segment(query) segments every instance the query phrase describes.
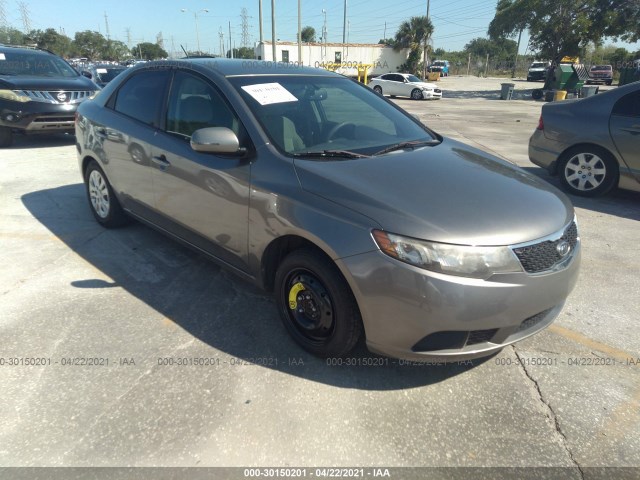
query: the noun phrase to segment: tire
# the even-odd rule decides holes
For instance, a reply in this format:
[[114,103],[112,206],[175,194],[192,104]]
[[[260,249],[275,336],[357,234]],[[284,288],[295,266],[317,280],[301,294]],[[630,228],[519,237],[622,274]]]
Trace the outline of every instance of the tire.
[[612,80],[608,80],[607,82],[606,80],[606,85],[608,85],[608,86],[612,85]]
[[373,89],[377,94],[382,95],[382,88],[378,85],[377,85],[373,87]]
[[6,148],[10,146],[13,142],[13,135],[11,129],[7,127],[0,127],[0,148]]
[[611,154],[606,150],[600,147],[587,145],[573,148],[566,152],[558,162],[558,172],[563,188],[570,193],[578,196],[591,197],[603,195],[610,191],[618,183],[618,164]]
[[302,348],[319,357],[340,357],[349,353],[356,344],[362,333],[362,321],[356,301],[347,283],[334,263],[315,250],[309,249],[302,249],[291,252],[278,267],[275,278],[275,287],[276,301],[282,322],[288,332]]
[[424,97],[423,93],[420,89],[416,88],[411,91],[411,98],[414,100],[422,100]]
[[127,224],[130,220],[122,208],[112,189],[105,174],[96,161],[92,160],[87,166],[84,177],[87,196],[91,210],[97,222],[107,228],[116,228]]
[[534,80],[530,77],[527,77],[527,81],[530,82]]
[[532,97],[534,100],[538,100],[542,98],[544,94],[543,90],[541,89],[534,89],[532,92]]

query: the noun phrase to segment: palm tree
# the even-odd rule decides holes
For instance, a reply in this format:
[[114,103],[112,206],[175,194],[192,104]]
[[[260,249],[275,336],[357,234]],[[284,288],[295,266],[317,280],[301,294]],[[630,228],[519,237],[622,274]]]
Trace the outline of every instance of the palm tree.
[[403,22],[400,26],[395,36],[394,49],[397,51],[407,47],[411,50],[406,65],[412,73],[418,73],[417,70],[423,48],[426,54],[427,42],[433,32],[433,25],[429,18],[425,16],[419,16]]

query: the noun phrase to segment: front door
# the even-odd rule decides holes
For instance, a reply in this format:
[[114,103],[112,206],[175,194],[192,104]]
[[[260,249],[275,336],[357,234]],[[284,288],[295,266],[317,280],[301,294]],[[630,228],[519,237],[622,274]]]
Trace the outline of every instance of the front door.
[[206,79],[191,72],[176,70],[169,95],[165,130],[159,133],[152,152],[151,165],[156,209],[164,218],[166,228],[193,244],[205,249],[227,263],[242,270],[246,270],[249,193],[250,189],[250,164],[247,159],[236,156],[195,152],[190,145],[190,137],[195,130],[207,127],[227,127],[234,131],[242,141],[246,141],[246,134],[237,117],[216,87]]

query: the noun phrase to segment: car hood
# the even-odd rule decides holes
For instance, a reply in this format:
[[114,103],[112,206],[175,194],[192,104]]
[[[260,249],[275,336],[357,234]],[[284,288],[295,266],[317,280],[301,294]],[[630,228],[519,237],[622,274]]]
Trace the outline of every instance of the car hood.
[[433,84],[425,82],[408,82],[407,85],[415,86],[421,88],[426,88],[435,89],[439,88],[439,87]]
[[295,160],[295,167],[303,189],[367,216],[388,231],[412,237],[446,243],[474,245],[510,245],[534,240],[559,231],[573,219],[573,208],[568,198],[553,186],[513,165],[456,141],[445,139],[440,145],[408,151],[401,151],[369,158],[331,161]]
[[40,90],[44,91],[65,90],[78,90],[82,91],[97,90],[98,88],[91,80],[83,76],[79,75],[78,77],[68,78],[43,77],[29,76],[0,76],[0,87],[15,90]]

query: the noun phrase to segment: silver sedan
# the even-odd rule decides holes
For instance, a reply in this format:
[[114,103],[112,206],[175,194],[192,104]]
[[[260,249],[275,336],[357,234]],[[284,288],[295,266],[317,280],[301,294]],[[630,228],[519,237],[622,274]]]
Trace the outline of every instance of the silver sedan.
[[549,103],[543,106],[539,124],[529,141],[529,158],[533,163],[549,170],[551,174],[558,175],[563,186],[570,193],[582,196],[595,196],[602,195],[616,187],[640,192],[640,81],[585,99]]

